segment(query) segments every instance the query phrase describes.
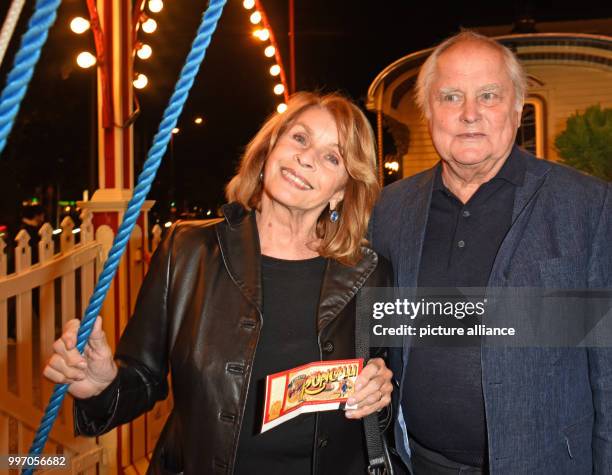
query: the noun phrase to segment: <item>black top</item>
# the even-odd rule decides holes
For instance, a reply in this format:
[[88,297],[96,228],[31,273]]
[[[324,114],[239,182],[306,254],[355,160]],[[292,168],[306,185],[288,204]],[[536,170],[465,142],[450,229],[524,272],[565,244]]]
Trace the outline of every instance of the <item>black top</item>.
[[263,308],[263,324],[255,356],[240,437],[235,471],[235,475],[260,473],[273,474],[291,473],[298,475],[311,473],[315,426],[315,414],[301,415],[261,434],[266,376],[304,364],[320,360],[316,328],[316,315],[326,260],[320,257],[306,260],[291,261],[262,256]]
[[[457,462],[482,467],[488,458],[485,414],[482,384],[481,350],[479,346],[461,347],[450,336],[446,346],[412,348],[406,370],[406,382],[402,400],[403,409],[410,435],[420,444]],[[436,172],[418,277],[418,287],[486,287],[497,252],[511,225],[516,186],[522,185],[525,173],[525,163],[511,154],[495,177],[482,185],[465,205],[444,186],[441,176],[441,165]]]

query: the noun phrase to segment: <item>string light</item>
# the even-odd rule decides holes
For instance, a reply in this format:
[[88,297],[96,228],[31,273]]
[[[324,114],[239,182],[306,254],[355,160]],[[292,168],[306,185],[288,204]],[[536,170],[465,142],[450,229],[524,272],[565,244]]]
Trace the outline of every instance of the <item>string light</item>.
[[201,117],[197,117],[194,119],[194,123],[198,125],[201,125],[203,122],[203,118]]
[[150,11],[154,13],[158,13],[162,10],[164,5],[162,0],[149,0],[148,7]]
[[155,32],[157,28],[157,23],[154,19],[150,18],[147,19],[147,20],[142,23],[142,28],[145,33],[150,33],[148,34]]
[[243,0],[243,7],[247,10],[252,10],[249,14],[249,22],[257,27],[252,31],[252,36],[264,43],[264,54],[267,58],[271,58],[274,62],[269,68],[270,75],[274,77],[279,77],[273,87],[274,94],[280,96],[284,96],[284,101],[277,105],[277,109],[278,113],[283,113],[287,108],[286,102],[289,98],[287,85],[281,59],[276,47],[275,38],[263,6],[260,1],[254,0]]
[[152,48],[147,44],[141,44],[141,45],[137,51],[137,54],[139,58],[145,60],[151,57],[152,53]]
[[81,34],[88,30],[90,27],[90,22],[86,19],[82,17],[76,17],[71,20],[70,24],[70,28],[73,32],[77,34]]
[[172,129],[172,134],[178,134],[180,131],[181,130],[177,127],[176,127]]
[[270,34],[268,29],[264,28],[262,29],[258,29],[253,32],[253,35],[262,41],[266,41],[270,38]]
[[148,79],[146,75],[141,73],[142,74],[138,74],[136,78],[133,82],[133,86],[137,89],[144,89],[148,84]]
[[97,61],[95,56],[91,53],[86,51],[78,54],[76,61],[79,67],[86,69],[91,67],[95,65]]

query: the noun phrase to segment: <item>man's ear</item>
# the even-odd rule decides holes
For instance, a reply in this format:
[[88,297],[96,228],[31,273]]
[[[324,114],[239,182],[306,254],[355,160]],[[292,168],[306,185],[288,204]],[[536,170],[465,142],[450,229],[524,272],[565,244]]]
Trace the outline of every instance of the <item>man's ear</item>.
[[524,102],[520,107],[520,108],[515,109],[516,116],[516,120],[515,127],[517,130],[521,125],[522,113],[524,105]]

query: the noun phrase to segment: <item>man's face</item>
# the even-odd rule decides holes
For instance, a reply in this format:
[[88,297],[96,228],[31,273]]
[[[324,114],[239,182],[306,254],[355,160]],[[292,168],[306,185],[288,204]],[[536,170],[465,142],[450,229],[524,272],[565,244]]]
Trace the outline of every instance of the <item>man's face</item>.
[[514,142],[521,115],[516,106],[514,87],[506,69],[501,53],[488,45],[473,41],[466,41],[453,46],[439,56],[428,97],[430,111],[429,126],[434,146],[443,160],[454,166],[474,168],[487,168],[495,162],[508,156]]

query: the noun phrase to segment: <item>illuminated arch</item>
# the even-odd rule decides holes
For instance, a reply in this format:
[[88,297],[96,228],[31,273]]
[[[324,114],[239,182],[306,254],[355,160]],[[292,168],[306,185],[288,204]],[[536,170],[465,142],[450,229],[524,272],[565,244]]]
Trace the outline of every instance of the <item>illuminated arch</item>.
[[[289,98],[289,89],[287,84],[286,75],[281,56],[275,37],[264,8],[260,0],[243,0],[243,6],[247,11],[251,12],[249,19],[251,23],[255,28],[252,33],[253,36],[259,39],[264,46],[264,54],[270,58],[274,58],[275,64],[270,65],[270,73],[273,77],[277,77],[281,80],[275,86],[274,90],[276,94],[284,98],[284,102],[277,105],[277,111],[280,113],[284,112],[284,109]],[[277,66],[278,74],[274,74],[272,67]],[[280,93],[276,92],[282,90]]]

